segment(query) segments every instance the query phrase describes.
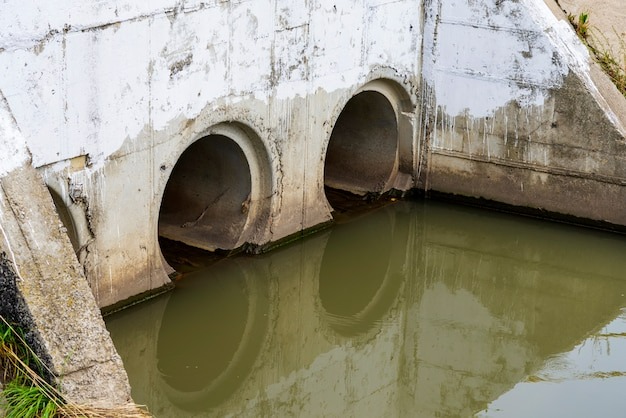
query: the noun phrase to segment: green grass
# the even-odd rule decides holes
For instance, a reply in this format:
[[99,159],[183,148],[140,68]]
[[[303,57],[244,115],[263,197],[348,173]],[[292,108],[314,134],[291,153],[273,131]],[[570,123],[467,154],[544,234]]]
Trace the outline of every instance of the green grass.
[[103,418],[107,417],[128,418],[144,418],[152,416],[143,407],[130,403],[114,408],[99,408],[67,402],[56,387],[41,376],[48,375],[53,375],[25,342],[23,331],[18,327],[14,326],[8,322],[0,314],[0,378],[4,384],[2,406],[7,418],[75,418],[82,417]]
[[612,49],[605,35],[594,29],[590,30],[590,15],[584,12],[576,16],[569,14],[568,19],[574,28],[579,37],[588,48],[594,58],[609,77],[624,97],[626,97],[626,44],[624,40],[620,40],[617,53]]
[[41,377],[45,366],[25,342],[23,331],[18,327],[12,325],[0,315],[0,370],[2,370],[2,381],[6,383],[3,388],[3,406],[7,418],[35,418],[39,417],[50,418],[57,416],[59,408],[63,403],[62,397],[58,395],[58,391]]
[[587,40],[588,36],[589,28],[589,13],[584,12],[580,14],[577,19],[574,15],[569,14],[568,19],[576,31],[576,32],[581,39]]
[[0,369],[3,373],[0,379],[4,383],[12,380],[20,375],[19,369],[15,363],[15,358],[19,359],[28,366],[41,372],[41,363],[37,361],[37,358],[25,342],[23,330],[17,326],[13,326],[7,322],[4,318],[0,316]]
[[6,385],[3,392],[5,399],[6,418],[52,418],[57,416],[59,407],[56,401],[50,398],[46,392],[40,387],[35,385],[31,386],[26,385],[14,379]]

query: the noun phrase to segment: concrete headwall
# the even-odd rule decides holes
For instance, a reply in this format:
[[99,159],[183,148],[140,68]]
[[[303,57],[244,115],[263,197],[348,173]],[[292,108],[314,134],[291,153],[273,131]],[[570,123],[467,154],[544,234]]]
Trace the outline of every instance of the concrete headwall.
[[595,66],[558,9],[538,0],[473,1],[465,0],[298,2],[290,0],[216,1],[99,2],[95,4],[68,0],[59,5],[5,3],[0,19],[0,85],[32,156],[32,162],[46,181],[99,306],[105,307],[169,284],[158,235],[210,250],[269,244],[332,219],[332,204],[326,197],[325,186],[361,193],[416,189],[494,201],[526,209],[551,212],[624,227],[626,219],[613,203],[624,196],[624,101]]
[[[33,164],[40,169],[76,228],[75,246],[99,306],[106,306],[168,283],[157,239],[162,198],[175,166],[186,149],[201,138],[227,137],[241,149],[249,167],[228,167],[216,174],[196,173],[198,178],[231,179],[241,169],[250,180],[233,181],[224,212],[233,212],[218,225],[236,225],[236,231],[227,232],[227,250],[247,242],[263,244],[331,220],[330,209],[323,192],[325,152],[334,123],[348,100],[360,90],[376,90],[388,101],[405,132],[402,165],[398,164],[394,145],[384,188],[394,187],[398,171],[404,171],[403,187],[411,187],[412,133],[410,122],[418,100],[421,36],[421,7],[414,1],[346,1],[342,2],[248,1],[177,2],[172,0],[138,6],[135,2],[64,2],[63,6],[13,4],[14,16],[3,14],[0,41],[0,87],[6,96],[33,155]],[[216,224],[199,225],[213,216],[205,209],[224,195],[217,179],[198,201],[181,204],[190,211],[186,219],[176,219],[176,234],[185,234],[187,242],[212,249],[220,242],[199,243],[182,225],[208,229]],[[223,153],[224,160],[242,160],[239,155]],[[186,198],[173,195],[168,202]]]

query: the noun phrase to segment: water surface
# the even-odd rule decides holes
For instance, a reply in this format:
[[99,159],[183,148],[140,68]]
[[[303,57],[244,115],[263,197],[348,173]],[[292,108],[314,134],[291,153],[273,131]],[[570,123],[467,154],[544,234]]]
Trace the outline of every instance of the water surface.
[[227,416],[429,417],[442,416],[483,417],[624,416],[626,412],[626,255],[626,240],[624,236],[441,203],[417,201],[397,203],[264,255],[232,257],[186,275],[173,292],[107,317],[107,326],[127,368],[135,402],[146,404],[156,417]]

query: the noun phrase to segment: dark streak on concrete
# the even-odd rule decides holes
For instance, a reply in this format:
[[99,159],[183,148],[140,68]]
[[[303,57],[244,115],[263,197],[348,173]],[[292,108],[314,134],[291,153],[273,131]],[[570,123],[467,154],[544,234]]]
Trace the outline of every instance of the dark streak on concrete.
[[[4,318],[11,324],[19,327],[24,331],[26,342],[48,368],[52,368],[52,362],[46,350],[34,323],[31,313],[21,294],[17,288],[16,281],[19,279],[13,267],[13,263],[5,252],[0,252],[0,315]],[[53,376],[48,373],[45,377],[49,382],[53,382]]]

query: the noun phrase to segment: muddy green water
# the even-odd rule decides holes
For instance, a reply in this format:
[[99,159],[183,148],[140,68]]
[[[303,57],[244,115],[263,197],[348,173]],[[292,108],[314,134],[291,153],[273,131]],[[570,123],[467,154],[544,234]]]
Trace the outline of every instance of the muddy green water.
[[420,201],[400,202],[264,255],[235,257],[186,275],[174,291],[106,318],[107,325],[128,372],[135,402],[146,404],[156,417],[226,416],[379,417],[626,417],[626,237],[602,232],[446,204]]

